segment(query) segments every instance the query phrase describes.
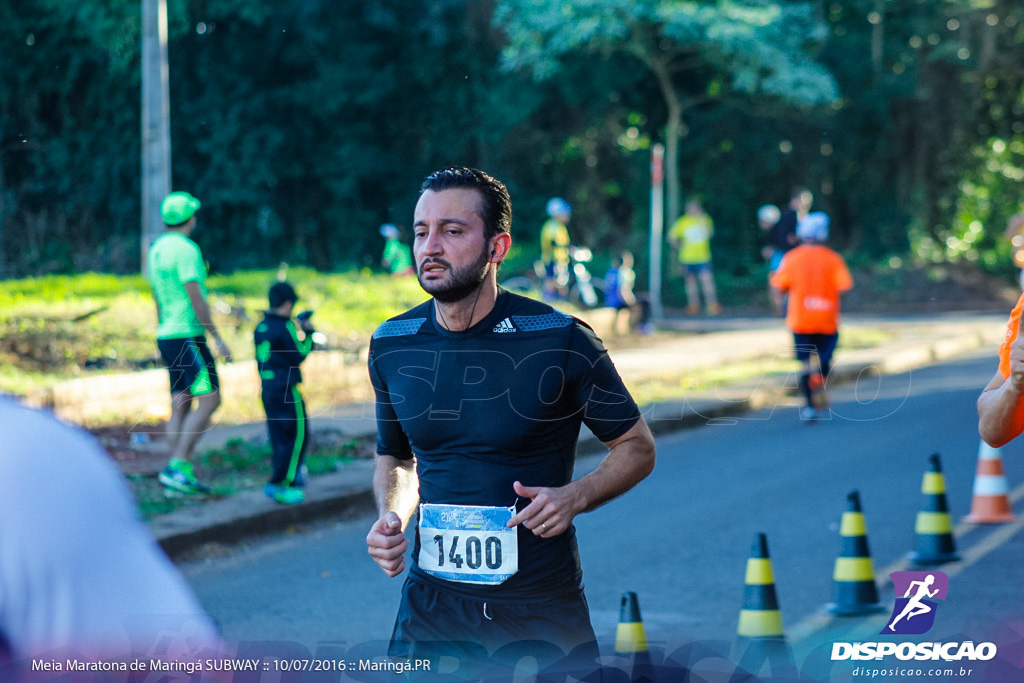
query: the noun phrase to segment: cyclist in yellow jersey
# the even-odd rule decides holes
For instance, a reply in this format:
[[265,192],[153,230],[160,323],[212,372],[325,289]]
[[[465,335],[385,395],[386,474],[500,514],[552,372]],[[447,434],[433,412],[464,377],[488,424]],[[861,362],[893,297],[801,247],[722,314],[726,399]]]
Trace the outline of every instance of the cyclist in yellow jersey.
[[550,199],[546,207],[549,218],[542,227],[540,236],[542,261],[545,269],[545,277],[543,294],[546,300],[567,299],[569,276],[569,249],[571,242],[567,227],[572,211],[570,204],[562,198],[557,197]]

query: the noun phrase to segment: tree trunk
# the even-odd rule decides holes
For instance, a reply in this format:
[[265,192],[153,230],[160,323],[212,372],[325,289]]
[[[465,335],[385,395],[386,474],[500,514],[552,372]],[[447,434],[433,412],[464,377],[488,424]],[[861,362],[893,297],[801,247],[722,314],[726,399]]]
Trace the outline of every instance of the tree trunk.
[[666,104],[667,118],[665,133],[665,179],[667,187],[666,192],[666,225],[671,226],[680,215],[681,193],[679,175],[679,147],[683,129],[683,106],[673,86],[670,72],[665,64],[648,61],[649,65],[655,75]]

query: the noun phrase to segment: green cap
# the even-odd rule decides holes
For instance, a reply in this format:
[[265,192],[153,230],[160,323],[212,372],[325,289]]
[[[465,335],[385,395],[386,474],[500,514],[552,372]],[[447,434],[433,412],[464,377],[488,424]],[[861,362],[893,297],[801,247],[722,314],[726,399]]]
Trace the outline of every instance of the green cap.
[[201,205],[200,201],[187,192],[172,192],[165,197],[161,203],[160,209],[162,218],[166,225],[171,226],[181,225],[192,218]]

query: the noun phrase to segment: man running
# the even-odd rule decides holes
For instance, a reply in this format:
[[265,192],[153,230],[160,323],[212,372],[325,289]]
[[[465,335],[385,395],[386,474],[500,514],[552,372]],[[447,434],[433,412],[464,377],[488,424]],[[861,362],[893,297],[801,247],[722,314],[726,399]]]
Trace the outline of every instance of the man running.
[[216,330],[206,298],[206,269],[200,249],[190,237],[196,228],[196,213],[201,206],[200,201],[187,192],[172,192],[161,202],[161,213],[166,229],[152,244],[148,253],[148,278],[152,288],[158,316],[157,343],[160,354],[169,373],[172,411],[166,430],[171,448],[171,456],[167,466],[159,475],[159,481],[168,489],[183,493],[209,493],[209,488],[197,481],[190,458],[195,443],[208,426],[213,413],[220,406],[221,398],[215,361],[207,343],[207,333],[215,342],[224,361],[231,361],[231,352]]
[[[405,570],[408,543],[403,531],[415,515],[417,525],[412,555],[389,651],[390,656],[431,659],[446,653],[464,662],[503,656],[514,662],[519,645],[546,667],[571,653],[575,661],[594,663],[598,653],[582,585],[573,519],[628,491],[651,472],[655,458],[653,437],[600,342],[585,324],[545,304],[498,289],[495,273],[511,247],[511,202],[503,183],[476,169],[451,168],[432,173],[423,184],[414,217],[414,253],[420,284],[433,299],[380,325],[370,345],[369,371],[377,396],[378,443],[374,483],[380,516],[367,535],[368,553],[387,575],[395,578]],[[610,448],[598,469],[573,481],[574,456],[582,422]]]
[[827,417],[828,402],[826,384],[839,336],[841,294],[853,288],[852,277],[843,258],[824,244],[828,238],[830,219],[824,212],[814,212],[801,219],[796,232],[802,244],[786,254],[771,279],[771,285],[789,296],[786,318],[786,324],[793,334],[796,358],[801,364],[799,386],[806,402],[800,414],[802,420],[817,420]]

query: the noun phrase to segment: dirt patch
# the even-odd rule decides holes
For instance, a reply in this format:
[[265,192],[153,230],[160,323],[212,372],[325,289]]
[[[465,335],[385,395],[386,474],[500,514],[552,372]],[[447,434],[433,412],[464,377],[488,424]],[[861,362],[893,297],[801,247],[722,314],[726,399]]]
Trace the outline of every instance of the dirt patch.
[[126,475],[145,475],[156,474],[166,466],[169,455],[169,449],[162,425],[109,426],[93,428],[89,430],[100,442],[103,447]]

